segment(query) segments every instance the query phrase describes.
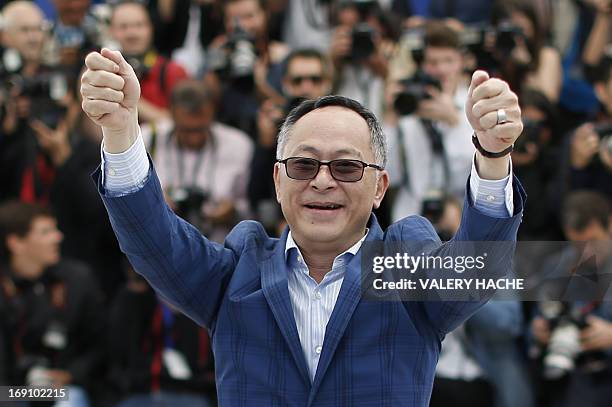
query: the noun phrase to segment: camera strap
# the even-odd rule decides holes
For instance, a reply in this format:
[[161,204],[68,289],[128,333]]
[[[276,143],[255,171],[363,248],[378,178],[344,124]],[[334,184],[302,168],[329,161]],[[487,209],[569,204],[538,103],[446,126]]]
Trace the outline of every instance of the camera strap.
[[401,168],[401,186],[406,188],[410,192],[411,186],[408,165],[408,159],[405,144],[405,137],[404,133],[400,124],[397,124],[397,132],[399,153]]
[[[202,166],[206,153],[210,146],[211,152],[211,159],[206,163],[208,171],[207,170],[208,178],[207,187],[212,191],[215,176],[217,156],[216,145],[214,134],[211,128],[209,135],[209,138],[203,147],[199,151],[192,172],[191,180],[189,184],[184,183],[185,177],[185,161],[184,152],[177,140],[176,145],[175,163],[177,164],[174,168],[178,169],[177,178],[178,176],[178,184],[175,186],[184,187],[196,187],[198,175]],[[172,130],[168,141],[171,141],[174,130]]]
[[[427,133],[434,156],[437,156],[441,161],[443,169],[443,189],[448,192],[450,183],[450,169],[443,142],[443,135],[435,126],[431,120],[420,119],[422,125]],[[431,166],[433,167],[433,162]]]

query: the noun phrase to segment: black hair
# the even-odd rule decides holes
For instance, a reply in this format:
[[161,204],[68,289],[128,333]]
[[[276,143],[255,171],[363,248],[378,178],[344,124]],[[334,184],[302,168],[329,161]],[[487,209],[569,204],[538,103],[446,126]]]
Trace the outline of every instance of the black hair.
[[33,221],[37,218],[42,217],[48,217],[53,218],[54,216],[50,210],[39,205],[21,202],[16,200],[11,200],[0,205],[0,260],[7,261],[10,257],[10,253],[6,243],[8,236],[13,235],[24,238],[30,232]]
[[581,231],[588,227],[591,222],[595,221],[607,230],[609,224],[611,212],[610,203],[608,199],[598,192],[583,190],[570,193],[564,202],[562,213],[562,222],[563,226],[577,231]]

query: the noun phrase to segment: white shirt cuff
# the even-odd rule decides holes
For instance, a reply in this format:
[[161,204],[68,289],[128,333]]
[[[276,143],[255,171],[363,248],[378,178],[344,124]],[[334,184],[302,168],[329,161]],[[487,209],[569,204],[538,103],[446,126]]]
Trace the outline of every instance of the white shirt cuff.
[[470,194],[474,207],[486,215],[499,218],[504,218],[513,216],[514,211],[513,198],[512,173],[512,162],[510,159],[509,170],[509,175],[502,179],[498,180],[485,180],[480,178],[476,169],[475,160],[475,155],[472,164],[470,179]]
[[139,132],[136,140],[127,150],[121,153],[109,153],[104,150],[104,144],[102,141],[101,150],[102,183],[108,196],[115,197],[123,196],[137,191],[141,189],[147,181],[150,167],[148,158],[142,135],[139,128]]

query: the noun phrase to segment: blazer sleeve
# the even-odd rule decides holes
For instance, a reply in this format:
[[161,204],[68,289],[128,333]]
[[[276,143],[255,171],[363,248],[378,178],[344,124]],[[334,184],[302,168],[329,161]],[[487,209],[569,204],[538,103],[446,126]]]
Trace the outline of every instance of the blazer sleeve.
[[228,247],[208,240],[194,227],[179,217],[169,208],[164,199],[159,180],[150,158],[150,170],[148,178],[143,188],[133,193],[119,197],[108,197],[102,183],[101,169],[99,166],[92,175],[109,215],[110,222],[119,242],[121,250],[126,254],[135,270],[147,280],[159,295],[166,299],[199,324],[211,328],[214,323],[220,303],[237,261],[237,254]]
[[[495,242],[502,241],[515,242],[519,226],[522,220],[524,206],[526,199],[526,194],[518,179],[515,175],[513,181],[514,211],[513,216],[508,218],[496,218],[488,216],[477,210],[471,201],[468,183],[460,228],[452,240],[441,246],[437,255],[462,255],[462,242]],[[423,301],[422,305],[428,320],[433,327],[437,335],[441,338],[465,321],[481,307],[494,295],[493,291],[481,291],[478,300],[460,301]],[[502,277],[507,274],[509,261],[512,252],[508,251],[502,254],[503,259],[491,259],[491,265],[487,262],[486,277]],[[507,248],[512,249],[515,245],[509,244]]]

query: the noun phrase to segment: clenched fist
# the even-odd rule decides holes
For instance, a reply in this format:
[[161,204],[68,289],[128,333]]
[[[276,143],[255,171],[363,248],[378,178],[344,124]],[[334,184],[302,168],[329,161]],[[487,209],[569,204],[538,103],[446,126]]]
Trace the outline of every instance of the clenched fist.
[[[513,145],[522,132],[523,126],[517,95],[511,91],[507,83],[497,78],[490,78],[485,71],[477,71],[473,74],[466,104],[466,116],[476,135],[481,146],[487,151],[493,153],[500,152]],[[502,158],[488,159],[481,155],[477,155],[477,162],[480,175],[490,179],[498,179],[507,175],[509,155]],[[506,112],[504,122],[499,122],[499,118],[504,116],[500,111]]]
[[[497,78],[490,78],[485,71],[477,71],[473,74],[466,104],[466,115],[483,148],[490,152],[497,152],[502,151],[514,143],[523,131],[521,112],[516,94],[511,91],[507,83]],[[506,120],[503,124],[498,123],[498,112],[502,108],[506,114]]]
[[128,64],[119,51],[112,51],[103,47],[100,53],[94,52],[88,54],[85,60],[86,69],[81,80],[82,108],[91,120],[102,127],[107,151],[113,153],[127,150],[137,136],[138,116],[137,108],[140,95],[140,85],[132,67]]

